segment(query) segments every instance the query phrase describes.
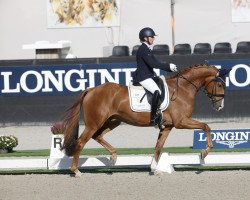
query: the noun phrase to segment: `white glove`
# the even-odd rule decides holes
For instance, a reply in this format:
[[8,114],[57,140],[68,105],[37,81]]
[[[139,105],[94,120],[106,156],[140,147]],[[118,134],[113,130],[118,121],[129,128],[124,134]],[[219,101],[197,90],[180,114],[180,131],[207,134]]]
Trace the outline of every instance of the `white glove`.
[[170,70],[173,72],[177,72],[178,70],[176,65],[172,63],[170,63]]

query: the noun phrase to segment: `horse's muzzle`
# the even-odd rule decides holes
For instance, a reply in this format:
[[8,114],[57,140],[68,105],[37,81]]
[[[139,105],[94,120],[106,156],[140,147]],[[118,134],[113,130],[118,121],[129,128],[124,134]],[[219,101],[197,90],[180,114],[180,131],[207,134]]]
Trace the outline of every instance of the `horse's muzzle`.
[[223,109],[224,107],[224,98],[220,100],[221,101],[214,102],[213,106],[216,111],[219,111]]

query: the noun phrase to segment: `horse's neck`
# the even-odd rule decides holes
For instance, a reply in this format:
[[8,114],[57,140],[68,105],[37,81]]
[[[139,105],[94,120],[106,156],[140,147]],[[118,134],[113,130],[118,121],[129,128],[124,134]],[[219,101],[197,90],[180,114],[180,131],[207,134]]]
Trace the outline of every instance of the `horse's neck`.
[[212,76],[213,76],[215,72],[214,69],[210,68],[200,67],[202,68],[194,68],[187,72],[182,74],[182,76],[188,81],[183,81],[184,86],[192,85],[193,87],[196,86],[198,91],[203,85],[204,87],[205,82],[207,77]]

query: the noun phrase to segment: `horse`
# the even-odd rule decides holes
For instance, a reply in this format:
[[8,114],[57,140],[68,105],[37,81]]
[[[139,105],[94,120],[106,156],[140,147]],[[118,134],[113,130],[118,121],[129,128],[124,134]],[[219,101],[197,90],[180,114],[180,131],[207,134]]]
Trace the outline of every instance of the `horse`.
[[[135,112],[131,110],[129,101],[128,88],[129,87],[115,83],[109,82],[84,90],[75,101],[72,106],[66,109],[63,122],[65,126],[63,148],[68,156],[73,156],[71,170],[77,178],[82,175],[78,168],[79,155],[85,145],[91,138],[100,144],[110,152],[110,163],[115,164],[117,157],[116,149],[103,138],[106,133],[119,126],[122,122],[131,125],[142,127],[146,127],[150,126],[150,112]],[[214,66],[203,64],[199,64],[184,68],[178,73],[168,77],[164,77],[168,85],[170,102],[166,110],[163,111],[164,124],[164,128],[160,130],[156,144],[154,154],[152,160],[151,169],[154,170],[165,142],[172,128],[181,129],[201,129],[206,133],[207,139],[207,144],[206,149],[202,150],[201,155],[202,160],[206,157],[213,147],[211,136],[210,127],[205,123],[192,119],[192,115],[194,108],[194,101],[197,93],[202,87],[206,94],[212,101],[213,108],[219,111],[224,107],[225,83],[224,79],[227,72],[218,69]],[[78,128],[79,123],[81,110],[82,110],[85,124],[85,128],[78,139],[78,131],[74,131]]]

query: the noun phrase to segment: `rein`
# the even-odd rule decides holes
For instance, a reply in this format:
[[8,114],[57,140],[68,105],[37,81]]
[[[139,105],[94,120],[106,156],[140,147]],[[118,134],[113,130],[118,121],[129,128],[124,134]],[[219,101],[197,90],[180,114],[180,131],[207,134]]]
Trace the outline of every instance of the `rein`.
[[177,78],[176,82],[177,88],[176,86],[177,89],[176,90],[177,94],[175,98],[173,98],[175,91],[175,89],[171,97],[171,101],[174,101],[178,96],[179,82],[179,78],[181,78],[185,80],[191,84],[196,90],[197,93],[199,90],[199,88],[193,83],[181,74],[178,72],[177,73]]

